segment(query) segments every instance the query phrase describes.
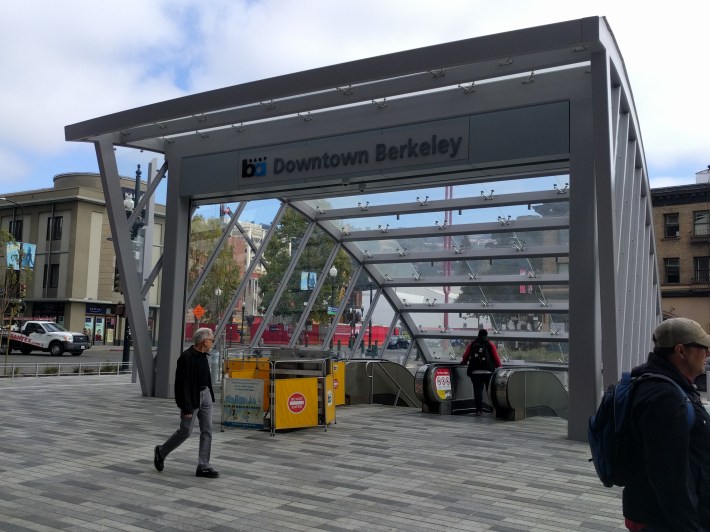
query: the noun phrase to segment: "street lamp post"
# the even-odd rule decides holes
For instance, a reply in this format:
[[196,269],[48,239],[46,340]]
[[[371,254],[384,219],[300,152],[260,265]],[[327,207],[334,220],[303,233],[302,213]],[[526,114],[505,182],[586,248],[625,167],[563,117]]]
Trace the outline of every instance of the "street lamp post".
[[[221,298],[222,292],[221,288],[217,287],[214,292],[216,299],[216,309],[215,324],[219,323],[221,316]],[[218,341],[219,343],[220,353],[224,346],[220,344],[222,343],[222,335],[220,335],[220,339]]]
[[[336,307],[335,296],[335,280],[337,276],[338,272],[337,268],[334,266],[332,266],[329,271],[329,275],[331,279],[331,295],[330,304],[332,307]],[[331,329],[335,326],[333,315],[330,315],[330,319]],[[331,331],[330,349],[332,350],[333,346],[333,341],[334,335]]]
[[[215,374],[216,372],[220,380],[221,376],[219,373],[221,366],[222,357],[224,356],[224,346],[223,335],[220,333],[218,341],[217,368],[214,368],[218,371],[212,373]],[[220,322],[221,303],[221,298],[222,292],[221,288],[217,287],[214,292],[216,299],[216,308],[215,317],[216,325]]]
[[240,342],[244,344],[244,326],[245,316],[246,304],[242,301],[241,314],[240,335]]
[[[124,208],[127,219],[130,218],[140,198],[141,176],[140,164],[138,164],[135,176],[134,196],[131,199],[128,195],[124,196]],[[124,336],[122,360],[123,367],[127,367],[130,361],[130,352],[132,339],[129,320],[127,314],[124,318],[125,325],[124,330]],[[129,234],[133,244],[135,253],[138,238],[138,233],[140,229],[144,224],[142,219],[138,218],[131,228],[129,228]],[[141,258],[137,260],[137,271],[142,272],[142,265],[144,249],[141,249]]]
[[368,284],[369,290],[369,304],[368,313],[370,318],[369,321],[369,349],[372,350],[372,316],[373,318],[372,309],[372,292],[373,286],[371,280]]
[[330,303],[331,301],[331,306],[335,307],[335,280],[337,276],[338,272],[337,268],[334,266],[330,268],[329,273],[331,280],[331,296]]
[[[127,312],[124,314],[124,333],[122,355],[122,369],[128,368],[130,361],[131,336]],[[125,195],[123,203],[127,219],[130,218],[135,205],[135,202],[127,195]]]
[[221,288],[217,287],[214,292],[215,295],[217,299],[216,302],[216,320],[218,321],[220,318],[221,302],[221,298],[222,292]]

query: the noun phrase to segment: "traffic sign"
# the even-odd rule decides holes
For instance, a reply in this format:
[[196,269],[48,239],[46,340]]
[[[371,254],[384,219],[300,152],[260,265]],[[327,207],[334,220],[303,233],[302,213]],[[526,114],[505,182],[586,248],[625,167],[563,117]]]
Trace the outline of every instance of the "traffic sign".
[[194,317],[195,316],[198,320],[200,319],[204,316],[205,312],[204,308],[200,305],[198,303],[193,310]]

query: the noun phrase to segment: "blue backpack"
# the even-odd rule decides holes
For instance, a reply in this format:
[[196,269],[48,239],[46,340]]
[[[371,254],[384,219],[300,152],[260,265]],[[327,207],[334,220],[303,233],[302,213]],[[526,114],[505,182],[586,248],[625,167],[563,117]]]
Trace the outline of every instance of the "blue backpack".
[[631,447],[631,439],[627,434],[629,424],[628,420],[633,390],[636,384],[648,379],[655,379],[668,381],[675,386],[683,397],[687,412],[688,427],[689,431],[695,420],[695,413],[693,405],[686,393],[674,380],[661,374],[649,373],[632,379],[629,372],[624,372],[620,381],[616,384],[610,385],[604,394],[596,414],[589,418],[588,439],[596,472],[605,487],[624,486],[628,479],[630,462],[628,458],[633,451]]

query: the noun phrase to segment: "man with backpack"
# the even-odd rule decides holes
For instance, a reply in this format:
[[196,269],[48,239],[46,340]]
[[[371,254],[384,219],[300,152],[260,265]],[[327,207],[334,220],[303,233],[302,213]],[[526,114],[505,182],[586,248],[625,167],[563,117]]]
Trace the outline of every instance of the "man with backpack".
[[[630,399],[629,429],[625,434],[634,452],[629,453],[628,474],[623,492],[623,512],[628,530],[661,531],[710,531],[710,416],[704,407],[693,382],[705,369],[705,362],[710,352],[710,337],[697,322],[684,318],[674,318],[662,322],[653,333],[654,349],[646,362],[632,370],[631,377],[636,379]],[[640,378],[646,374],[662,375],[658,377]],[[681,389],[663,378],[667,377],[679,385]],[[687,401],[692,402],[692,410],[686,406]]]
[[494,344],[488,340],[488,334],[485,328],[478,331],[478,337],[468,345],[463,355],[461,364],[468,364],[467,370],[467,374],[471,379],[473,387],[476,412],[476,416],[481,416],[483,411],[483,390],[484,386],[487,388],[494,370],[502,365],[496,348]]

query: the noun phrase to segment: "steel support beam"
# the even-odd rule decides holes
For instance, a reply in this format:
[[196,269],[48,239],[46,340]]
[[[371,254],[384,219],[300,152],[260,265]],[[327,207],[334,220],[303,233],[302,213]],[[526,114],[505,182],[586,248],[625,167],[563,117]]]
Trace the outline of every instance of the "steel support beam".
[[140,381],[143,396],[152,396],[154,392],[153,367],[153,359],[142,290],[143,281],[138,276],[129,229],[123,203],[124,198],[121,188],[120,176],[118,172],[113,144],[109,138],[95,143],[96,152],[109,219],[116,256],[116,261],[123,289],[127,315],[132,332],[134,360]]

